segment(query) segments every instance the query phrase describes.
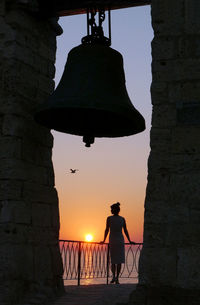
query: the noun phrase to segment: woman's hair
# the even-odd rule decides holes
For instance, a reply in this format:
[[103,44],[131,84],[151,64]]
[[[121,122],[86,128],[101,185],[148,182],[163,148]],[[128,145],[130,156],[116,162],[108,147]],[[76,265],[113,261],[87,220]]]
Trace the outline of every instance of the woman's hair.
[[115,214],[115,212],[118,213],[119,213],[120,209],[120,203],[118,202],[116,203],[115,203],[111,205],[111,208]]

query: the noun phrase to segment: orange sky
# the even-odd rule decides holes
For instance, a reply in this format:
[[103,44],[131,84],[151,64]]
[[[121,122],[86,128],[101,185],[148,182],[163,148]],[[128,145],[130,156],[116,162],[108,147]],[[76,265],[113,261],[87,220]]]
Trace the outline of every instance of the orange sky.
[[[142,236],[144,195],[146,186],[146,166],[147,152],[143,152],[143,156],[139,155],[142,150],[140,140],[140,136],[132,136],[121,139],[109,140],[96,139],[96,143],[90,148],[85,148],[80,137],[59,134],[54,132],[55,138],[55,147],[54,152],[57,156],[57,160],[54,162],[56,166],[56,184],[59,196],[60,205],[61,227],[60,239],[74,239],[83,240],[86,233],[90,233],[94,235],[95,241],[102,240],[104,231],[106,218],[110,213],[110,205],[118,200],[121,204],[121,215],[126,218],[127,223],[130,234],[134,240],[141,240]],[[71,175],[69,168],[76,168],[80,170],[76,173]],[[63,150],[59,150],[59,147],[63,141]],[[142,136],[145,137],[145,132]]]
[[[143,7],[112,11],[112,48],[116,49],[123,55],[128,93],[134,105],[141,113],[145,117],[147,128],[144,132],[133,136],[114,139],[95,139],[95,143],[89,148],[85,147],[81,137],[69,135],[53,131],[54,139],[53,159],[56,181],[56,187],[59,195],[60,215],[61,222],[60,239],[84,240],[87,233],[91,233],[94,237],[94,241],[99,241],[103,239],[106,219],[110,212],[110,205],[118,200],[121,204],[121,215],[125,217],[131,238],[137,242],[142,241],[143,227],[144,201],[147,178],[147,161],[149,153],[149,135],[151,115],[150,85],[151,81],[151,53],[150,44],[152,37],[152,31],[150,21],[150,7]],[[58,38],[57,67],[55,82],[58,83],[62,73],[68,52],[72,48],[80,43],[81,37],[85,35],[86,27],[86,19],[84,15],[61,18],[59,22],[64,30],[64,34]],[[75,174],[70,173],[70,168],[76,168],[80,170]],[[133,38],[130,40],[130,32]]]

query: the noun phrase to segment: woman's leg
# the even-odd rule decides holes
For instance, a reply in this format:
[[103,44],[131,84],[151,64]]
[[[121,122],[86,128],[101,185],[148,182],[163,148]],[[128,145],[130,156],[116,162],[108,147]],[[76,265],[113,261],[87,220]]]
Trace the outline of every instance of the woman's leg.
[[114,283],[115,278],[116,266],[115,264],[111,264],[111,269],[113,277],[113,280],[112,278],[111,283]]
[[120,283],[118,281],[118,279],[121,269],[121,264],[117,264],[117,270],[116,283]]

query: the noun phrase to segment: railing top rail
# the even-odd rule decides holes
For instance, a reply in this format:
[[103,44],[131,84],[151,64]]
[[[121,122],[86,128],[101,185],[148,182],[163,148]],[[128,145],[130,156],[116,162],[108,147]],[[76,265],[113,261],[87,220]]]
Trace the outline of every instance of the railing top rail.
[[[103,244],[99,242],[92,242],[84,241],[70,240],[64,240],[60,239],[59,242],[69,242],[80,243],[95,244]],[[143,243],[134,243],[136,244],[132,244],[135,245],[143,245]],[[125,243],[125,245],[132,245],[129,243]],[[105,244],[109,244],[107,243],[102,243]]]

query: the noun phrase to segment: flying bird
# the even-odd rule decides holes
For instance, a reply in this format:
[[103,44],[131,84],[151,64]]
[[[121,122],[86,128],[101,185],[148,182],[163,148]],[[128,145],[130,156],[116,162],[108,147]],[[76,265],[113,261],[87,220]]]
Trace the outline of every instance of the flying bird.
[[77,170],[78,172],[78,169],[70,169],[70,170],[72,174],[76,173]]

